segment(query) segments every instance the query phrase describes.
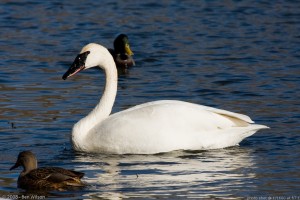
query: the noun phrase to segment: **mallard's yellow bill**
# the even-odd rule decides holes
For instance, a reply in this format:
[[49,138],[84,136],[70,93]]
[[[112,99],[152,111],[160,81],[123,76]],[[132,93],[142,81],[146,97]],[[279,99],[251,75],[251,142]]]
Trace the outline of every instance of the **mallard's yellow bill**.
[[125,50],[126,52],[129,56],[134,55],[130,48],[129,44],[126,44],[125,46]]

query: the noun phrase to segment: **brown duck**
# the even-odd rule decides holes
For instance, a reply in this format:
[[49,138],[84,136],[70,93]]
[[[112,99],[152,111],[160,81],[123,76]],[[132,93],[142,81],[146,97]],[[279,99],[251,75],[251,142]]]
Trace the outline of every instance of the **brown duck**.
[[84,186],[80,179],[84,176],[84,173],[78,172],[57,167],[45,167],[37,168],[37,160],[35,155],[30,151],[24,151],[18,154],[18,158],[14,166],[11,167],[10,170],[14,169],[22,165],[23,169],[18,178],[18,187],[24,189],[29,190],[38,190],[42,189],[55,190],[63,190],[72,187]]
[[132,57],[133,53],[130,48],[129,41],[127,35],[123,34],[119,34],[114,41],[114,49],[109,49],[109,51],[113,57],[116,65],[119,68],[117,69],[125,70],[129,67],[136,65]]

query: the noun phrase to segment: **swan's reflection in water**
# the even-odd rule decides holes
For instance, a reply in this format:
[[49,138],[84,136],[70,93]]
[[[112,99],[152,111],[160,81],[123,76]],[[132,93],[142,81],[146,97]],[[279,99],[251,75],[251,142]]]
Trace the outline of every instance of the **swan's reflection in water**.
[[250,170],[254,167],[252,150],[239,147],[234,147],[230,148],[210,151],[176,151],[168,153],[153,155],[104,155],[78,154],[74,161],[78,163],[76,170],[86,171],[85,181],[89,184],[86,195],[89,196],[113,199],[120,199],[130,197],[152,197],[165,196],[170,198],[175,197],[207,197],[211,193],[215,198],[218,194],[223,197],[227,194],[232,194],[233,196],[239,196],[239,189],[247,187],[247,183],[252,182],[256,175]]

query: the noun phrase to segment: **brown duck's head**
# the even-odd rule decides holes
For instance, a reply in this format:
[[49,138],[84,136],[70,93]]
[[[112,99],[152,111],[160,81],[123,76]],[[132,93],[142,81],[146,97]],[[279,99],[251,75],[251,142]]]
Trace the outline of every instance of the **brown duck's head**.
[[19,152],[18,158],[14,166],[13,166],[9,169],[12,170],[19,167],[20,166],[22,166],[24,170],[22,171],[27,173],[32,170],[37,168],[37,160],[35,155],[30,151],[24,151],[20,153]]

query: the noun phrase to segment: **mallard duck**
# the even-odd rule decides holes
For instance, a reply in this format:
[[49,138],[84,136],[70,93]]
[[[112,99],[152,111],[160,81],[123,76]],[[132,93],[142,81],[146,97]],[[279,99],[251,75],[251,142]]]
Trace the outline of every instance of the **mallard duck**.
[[113,57],[117,67],[123,69],[127,69],[127,68],[135,65],[135,63],[132,57],[132,55],[134,55],[130,48],[129,41],[127,35],[123,34],[121,34],[117,36],[117,37],[114,41],[114,49],[109,49],[109,51]]
[[37,168],[37,160],[35,155],[30,151],[24,151],[18,154],[18,158],[14,166],[9,169],[12,170],[22,165],[23,169],[18,178],[18,187],[23,189],[30,190],[48,189],[51,190],[63,190],[69,187],[85,186],[80,180],[84,175],[84,173],[78,172],[57,167],[47,167]]

